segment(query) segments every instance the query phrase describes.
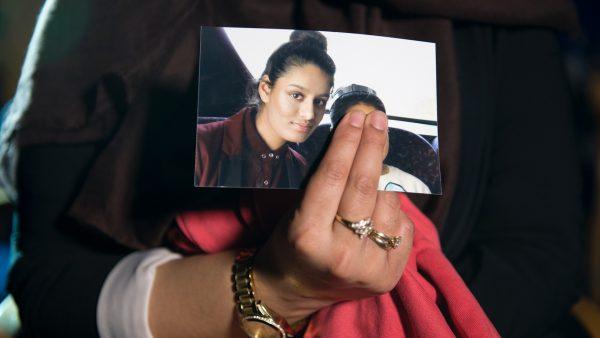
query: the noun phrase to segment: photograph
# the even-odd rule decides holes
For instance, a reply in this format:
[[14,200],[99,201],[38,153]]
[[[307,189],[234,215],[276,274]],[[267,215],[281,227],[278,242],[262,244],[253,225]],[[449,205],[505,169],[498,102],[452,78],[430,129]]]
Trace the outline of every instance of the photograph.
[[196,187],[265,188],[295,189],[302,188],[327,148],[328,142],[337,125],[347,113],[358,110],[368,115],[374,111],[385,112],[388,120],[388,136],[385,159],[382,163],[378,190],[428,194],[441,194],[437,116],[435,43],[361,34],[300,30],[218,27],[202,26],[200,34],[197,130],[194,181]]

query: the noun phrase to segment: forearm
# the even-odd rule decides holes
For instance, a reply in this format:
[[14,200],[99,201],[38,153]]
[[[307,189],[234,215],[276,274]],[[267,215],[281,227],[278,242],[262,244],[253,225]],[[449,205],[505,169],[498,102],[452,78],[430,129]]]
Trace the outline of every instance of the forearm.
[[149,315],[149,323],[151,331],[155,337],[245,337],[235,319],[235,308],[231,280],[231,270],[235,255],[233,250],[216,254],[192,256],[168,262],[157,268],[150,300]]
[[[149,327],[155,337],[189,336],[200,337],[245,337],[237,318],[231,276],[236,253],[232,250],[216,254],[191,256],[165,263],[157,268],[149,304]],[[273,261],[262,259],[255,259],[253,288],[256,299],[261,301],[292,324],[308,316],[323,306],[330,305],[331,301],[302,296],[291,278],[273,272]]]

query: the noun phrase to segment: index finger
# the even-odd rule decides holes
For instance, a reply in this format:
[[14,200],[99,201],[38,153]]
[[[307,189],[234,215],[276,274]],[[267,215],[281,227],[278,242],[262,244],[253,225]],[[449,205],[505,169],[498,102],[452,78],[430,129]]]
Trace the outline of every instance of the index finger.
[[297,214],[308,224],[316,224],[330,227],[338,208],[354,158],[360,142],[366,114],[358,109],[349,113],[339,122],[329,146],[317,169],[311,178],[307,186],[306,191]]

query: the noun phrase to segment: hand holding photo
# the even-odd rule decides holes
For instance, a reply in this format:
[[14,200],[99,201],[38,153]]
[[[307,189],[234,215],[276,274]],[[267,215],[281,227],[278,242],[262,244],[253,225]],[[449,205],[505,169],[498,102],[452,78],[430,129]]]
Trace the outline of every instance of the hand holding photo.
[[432,144],[437,144],[437,124],[435,74],[435,49],[432,43],[345,33],[262,29],[202,27],[201,36],[195,178],[195,186],[205,187],[300,188],[315,165],[337,123],[348,112],[361,109],[366,115],[378,109],[388,116],[389,136],[385,151],[387,156],[382,167],[379,190],[441,194],[438,151]]
[[[332,129],[334,129],[344,115],[350,112],[358,110],[368,114],[376,110],[386,112],[385,106],[374,90],[368,87],[355,84],[338,89],[334,95],[334,102],[330,110]],[[379,182],[378,190],[423,193],[431,193],[430,189],[418,178],[398,168],[384,163],[382,167],[382,171]],[[384,151],[386,158],[389,151],[389,137]]]

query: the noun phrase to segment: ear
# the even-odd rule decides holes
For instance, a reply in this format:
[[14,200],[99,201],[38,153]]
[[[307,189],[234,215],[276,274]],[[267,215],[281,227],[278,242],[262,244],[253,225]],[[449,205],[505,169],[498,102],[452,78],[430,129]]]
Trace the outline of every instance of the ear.
[[260,98],[263,103],[268,103],[270,98],[271,88],[271,83],[269,79],[268,75],[263,75],[259,81],[258,87],[258,91]]

